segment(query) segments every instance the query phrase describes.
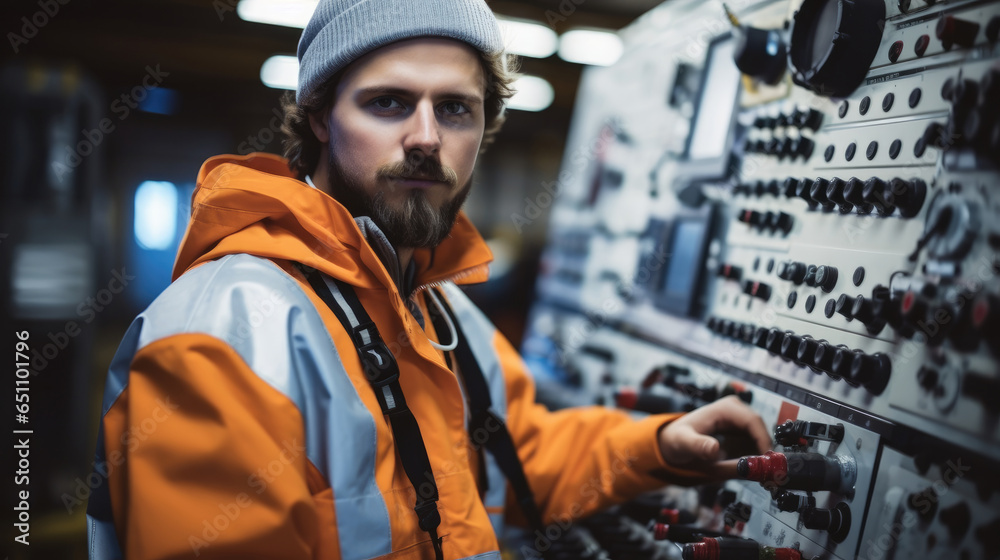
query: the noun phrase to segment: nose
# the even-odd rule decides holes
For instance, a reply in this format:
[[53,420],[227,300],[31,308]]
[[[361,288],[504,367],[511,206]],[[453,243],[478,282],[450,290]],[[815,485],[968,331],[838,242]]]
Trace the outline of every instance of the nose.
[[416,107],[408,120],[406,132],[403,141],[403,148],[406,153],[420,152],[426,156],[436,155],[441,146],[441,138],[438,121],[432,103],[428,100],[422,100]]

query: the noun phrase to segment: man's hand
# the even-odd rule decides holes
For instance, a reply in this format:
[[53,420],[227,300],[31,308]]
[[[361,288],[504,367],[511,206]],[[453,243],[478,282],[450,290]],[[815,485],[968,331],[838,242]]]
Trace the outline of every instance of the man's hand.
[[754,411],[735,396],[729,396],[695,410],[666,425],[659,433],[660,450],[667,463],[678,467],[702,470],[710,476],[722,480],[736,477],[736,457],[728,461],[720,461],[720,443],[712,434],[739,432],[748,435],[762,454],[771,448],[771,438],[762,420]]

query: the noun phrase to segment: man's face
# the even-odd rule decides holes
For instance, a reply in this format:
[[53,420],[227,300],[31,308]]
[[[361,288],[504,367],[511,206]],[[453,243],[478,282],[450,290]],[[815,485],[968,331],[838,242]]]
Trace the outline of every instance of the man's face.
[[436,247],[447,235],[471,187],[472,174],[485,129],[484,107],[485,77],[478,52],[457,40],[422,38],[395,43],[364,56],[349,67],[337,87],[335,100],[327,118],[310,122],[320,141],[328,144],[329,192],[355,216],[369,215],[396,248]]

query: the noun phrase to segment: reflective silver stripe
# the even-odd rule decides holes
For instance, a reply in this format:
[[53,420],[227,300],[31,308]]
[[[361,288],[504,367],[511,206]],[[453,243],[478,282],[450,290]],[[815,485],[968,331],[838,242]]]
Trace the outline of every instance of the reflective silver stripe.
[[460,560],[500,560],[501,556],[499,551],[489,551],[491,552],[482,553],[469,557]]
[[505,525],[505,513],[489,513],[488,515],[492,526],[498,539],[499,539],[503,536],[503,532]]
[[[478,362],[489,387],[493,410],[502,418],[506,420],[507,412],[506,387],[505,380],[493,342],[496,332],[495,327],[483,313],[472,303],[461,289],[449,282],[441,285]],[[484,452],[489,488],[484,497],[484,506],[504,508],[506,501],[506,479],[492,455]],[[502,515],[492,513],[490,517],[499,538],[503,526]],[[494,515],[498,515],[499,520],[494,520]]]
[[341,538],[341,555],[345,560],[366,559],[391,553],[391,534],[387,506],[375,481],[376,433],[375,420],[361,400],[342,363],[330,335],[312,301],[287,274],[267,259],[242,254],[223,257],[186,273],[174,283],[137,318],[129,332],[139,340],[128,349],[124,340],[109,372],[103,409],[105,414],[127,384],[128,366],[136,351],[153,342],[176,334],[199,333],[223,339],[260,378],[294,402],[305,421],[307,456],[331,484],[335,500],[337,528]]
[[[92,560],[118,560],[123,558],[112,517],[109,487],[105,477],[101,474],[100,484],[94,489],[88,502],[87,519],[88,556]],[[136,351],[143,322],[141,317],[133,321],[123,338],[111,362],[105,386],[102,408],[102,422],[99,428],[103,433],[103,417],[124,390],[131,361]],[[108,472],[105,450],[103,445],[104,437],[99,437],[95,457],[95,472]]]

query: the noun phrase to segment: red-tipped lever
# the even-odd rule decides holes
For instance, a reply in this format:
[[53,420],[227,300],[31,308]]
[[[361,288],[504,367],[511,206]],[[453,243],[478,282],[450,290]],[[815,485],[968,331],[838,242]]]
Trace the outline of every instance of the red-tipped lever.
[[682,556],[683,560],[802,560],[801,554],[798,550],[789,548],[774,548],[760,545],[753,540],[728,537],[706,538],[700,542],[685,545]]
[[857,467],[853,458],[848,456],[829,457],[816,453],[779,453],[770,451],[763,455],[743,457],[737,462],[737,473],[741,478],[759,482],[767,488],[778,488],[812,491],[829,491],[847,495],[851,494],[857,478]]

